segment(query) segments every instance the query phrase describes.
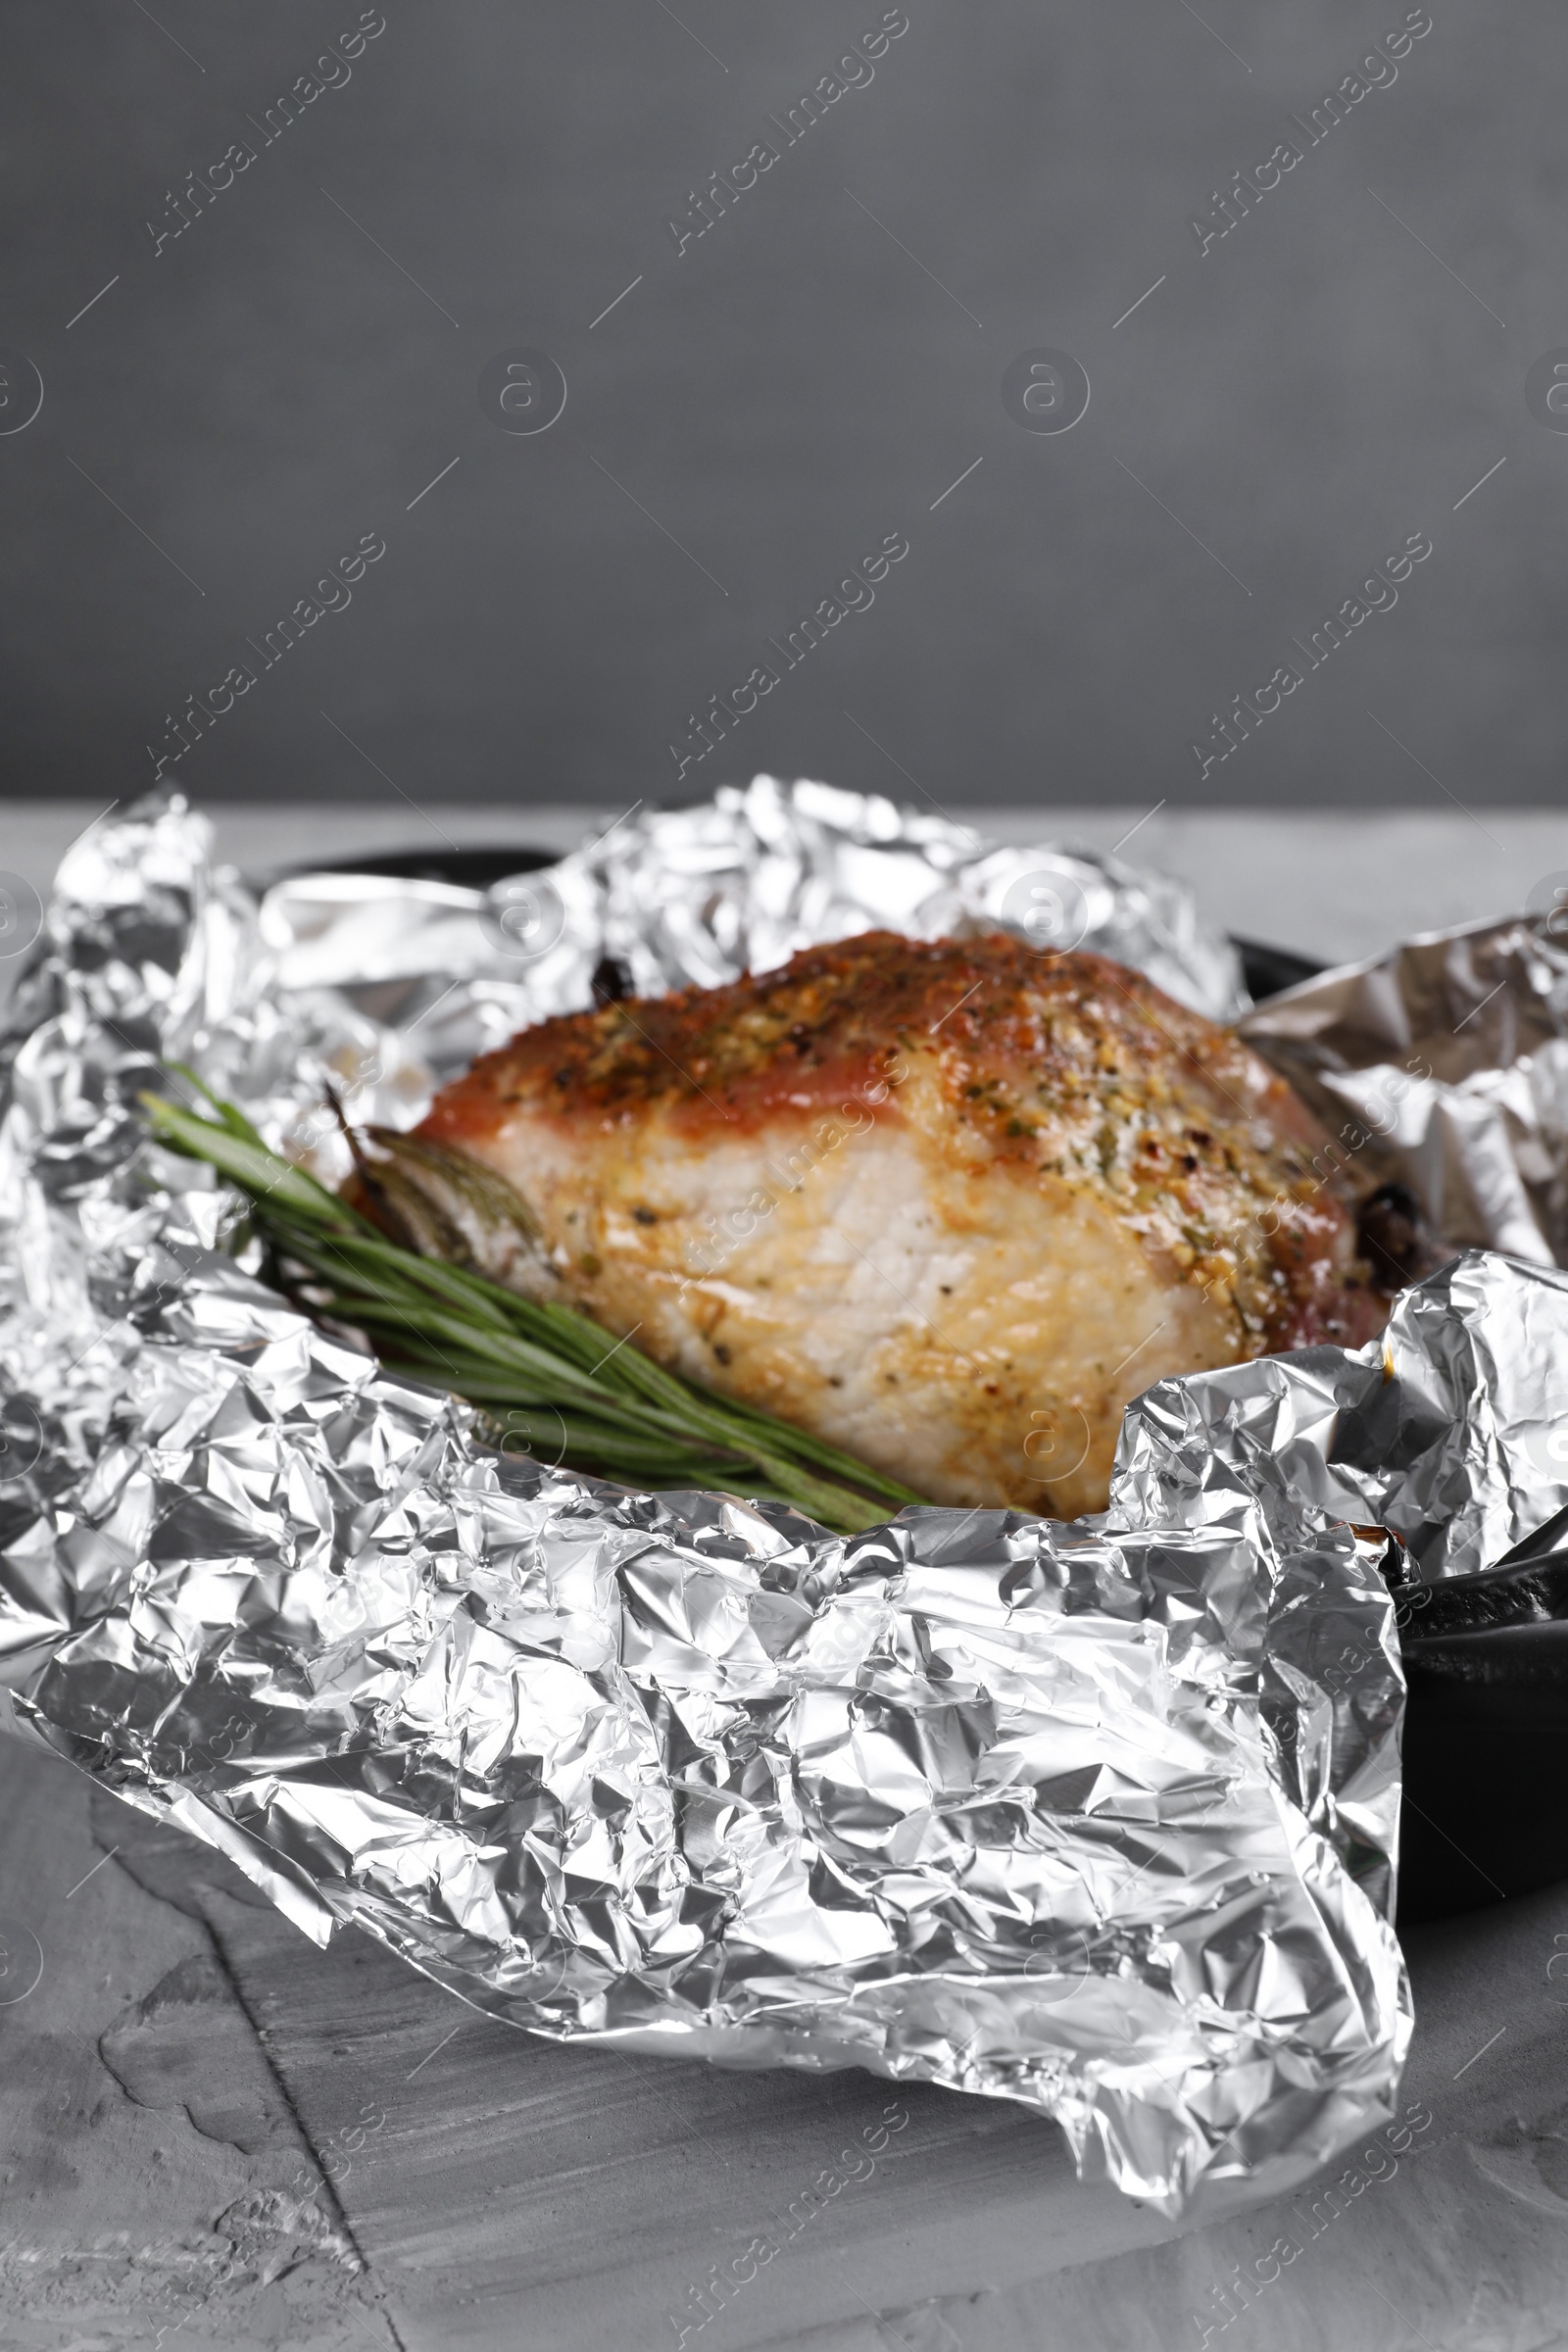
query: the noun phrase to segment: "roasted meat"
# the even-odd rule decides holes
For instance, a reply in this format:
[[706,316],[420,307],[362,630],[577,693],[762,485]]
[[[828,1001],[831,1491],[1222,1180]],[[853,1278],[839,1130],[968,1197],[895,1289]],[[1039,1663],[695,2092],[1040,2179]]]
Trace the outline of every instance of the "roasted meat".
[[[436,1240],[529,1296],[569,1299],[660,1360],[814,1431],[945,1503],[1016,1505],[1057,1517],[1102,1507],[1123,1405],[1157,1378],[1326,1340],[1355,1346],[1381,1327],[1389,1304],[1357,1258],[1352,1203],[1310,1114],[1243,1044],[1118,964],[1088,953],[1045,958],[1010,934],[925,944],[877,931],[801,954],[781,969],[709,990],[609,1004],[527,1030],[442,1092],[410,1146],[430,1200]],[[481,1187],[489,1211],[467,1215],[461,1172],[476,1160],[506,1183]]]

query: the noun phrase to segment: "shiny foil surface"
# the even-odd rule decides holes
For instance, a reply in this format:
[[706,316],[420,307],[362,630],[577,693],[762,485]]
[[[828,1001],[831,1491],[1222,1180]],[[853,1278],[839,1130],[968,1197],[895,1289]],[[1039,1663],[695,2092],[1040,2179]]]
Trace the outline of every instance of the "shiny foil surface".
[[262,922],[285,987],[363,987],[434,978],[458,995],[503,987],[506,1030],[586,1005],[600,959],[612,957],[635,995],[718,983],[780,965],[799,950],[882,926],[927,940],[1010,927],[1046,953],[1088,947],[1143,970],[1172,997],[1219,1021],[1233,1018],[1250,1004],[1233,945],[1201,924],[1186,887],[1088,851],[990,846],[955,822],[808,780],[787,784],[760,775],[746,788],[723,787],[712,802],[673,811],[630,811],[578,853],[486,893],[419,882],[367,884],[354,876],[313,875],[282,882],[267,894]]
[[1293,1083],[1339,1140],[1342,1152],[1405,1182],[1446,1244],[1489,1248],[1548,1265],[1568,1261],[1568,912],[1556,903],[1540,913],[1421,936],[1363,963],[1333,970],[1269,1001],[1240,1023],[1249,1042]]
[[[0,1156],[0,1676],[15,1728],[231,1856],[310,1935],[353,1921],[476,2006],[537,2033],[743,2065],[850,2066],[1024,2102],[1060,2122],[1082,2168],[1171,2213],[1282,2192],[1391,2113],[1411,2019],[1393,1927],[1402,1682],[1386,1568],[1461,1574],[1568,1499],[1538,1398],[1568,1348],[1566,1285],[1548,1269],[1473,1253],[1400,1301],[1386,1352],[1321,1349],[1155,1387],[1128,1413],[1108,1513],[1067,1526],[1004,1512],[917,1509],[853,1540],[741,1497],[635,1494],[484,1449],[466,1407],[400,1379],[302,1318],[227,1248],[238,1206],[205,1172],[148,1143],[134,1104],[165,1059],[185,1058],[290,1149],[330,1160],[320,1089],[331,1074],[358,1116],[416,1117],[437,1077],[617,956],[643,986],[698,976],[698,951],[758,962],[870,921],[953,928],[926,897],[879,901],[867,876],[925,855],[927,822],[815,787],[758,786],[638,832],[609,879],[610,843],[491,895],[325,878],[254,899],[209,865],[206,823],[172,801],[101,824],[72,850],[6,1019]],[[518,929],[555,918],[541,883],[593,914],[516,967]],[[782,865],[755,845],[788,818]]]

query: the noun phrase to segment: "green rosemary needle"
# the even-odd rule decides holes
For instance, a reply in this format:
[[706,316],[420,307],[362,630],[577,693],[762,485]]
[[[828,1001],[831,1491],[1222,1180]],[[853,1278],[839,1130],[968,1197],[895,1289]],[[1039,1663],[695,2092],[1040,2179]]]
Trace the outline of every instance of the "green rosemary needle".
[[534,1457],[641,1489],[697,1488],[784,1500],[839,1534],[859,1532],[922,1496],[808,1433],[664,1368],[574,1307],[529,1300],[467,1267],[419,1254],[390,1239],[345,1200],[270,1150],[241,1111],[181,1071],[206,1097],[212,1116],[152,1094],[142,1097],[146,1119],[161,1143],[214,1167],[244,1195],[278,1286],[316,1319],[359,1329],[390,1365],[473,1402],[492,1442],[517,1443]]

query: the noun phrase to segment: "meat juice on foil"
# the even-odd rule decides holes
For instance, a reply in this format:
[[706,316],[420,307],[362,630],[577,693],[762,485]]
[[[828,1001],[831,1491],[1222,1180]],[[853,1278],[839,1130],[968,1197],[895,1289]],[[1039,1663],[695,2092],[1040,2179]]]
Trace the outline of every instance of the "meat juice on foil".
[[1402,1686],[1387,1557],[1433,1578],[1483,1566],[1568,1501],[1540,1397],[1568,1353],[1563,1277],[1478,1250],[1399,1300],[1386,1348],[1307,1352],[1156,1386],[1128,1412],[1109,1511],[1093,1522],[920,1507],[855,1539],[834,1538],[784,1508],[710,1494],[636,1494],[487,1449],[466,1407],[395,1376],[258,1283],[231,1195],[146,1138],[136,1101],[178,1058],[329,1173],[328,1077],[365,1116],[412,1124],[441,1077],[525,1021],[582,1003],[607,953],[644,989],[711,978],[880,921],[927,934],[1010,919],[1043,948],[1101,946],[1215,1014],[1245,1003],[1229,950],[1204,935],[1181,890],[1077,855],[986,850],[959,830],[818,786],[759,782],[707,808],[634,820],[586,853],[490,895],[326,876],[254,895],[209,863],[209,827],[174,798],[101,824],[72,850],[5,1020],[0,1155],[0,1677],[13,1728],[224,1852],[313,1936],[353,1921],[475,2006],[539,2034],[744,2065],[849,2066],[1026,2102],[1059,2121],[1081,2167],[1172,2213],[1284,2192],[1391,2112],[1412,2021],[1393,1915]]

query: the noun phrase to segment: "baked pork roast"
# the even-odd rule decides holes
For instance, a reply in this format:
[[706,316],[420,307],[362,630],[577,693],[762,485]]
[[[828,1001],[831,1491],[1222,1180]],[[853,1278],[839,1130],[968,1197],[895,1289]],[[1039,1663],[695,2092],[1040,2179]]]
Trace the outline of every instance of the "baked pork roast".
[[[1390,1302],[1357,1256],[1354,1205],[1305,1106],[1235,1036],[1179,1005],[1133,971],[1092,953],[1043,956],[1011,934],[928,944],[871,931],[737,982],[549,1019],[485,1056],[441,1093],[411,1143],[450,1248],[526,1296],[571,1301],[662,1362],[809,1429],[942,1503],[1017,1506],[1059,1518],[1102,1508],[1123,1406],[1158,1378],[1321,1342],[1357,1346],[1382,1327]],[[466,1219],[449,1175],[475,1160],[506,1181],[515,1217]]]

